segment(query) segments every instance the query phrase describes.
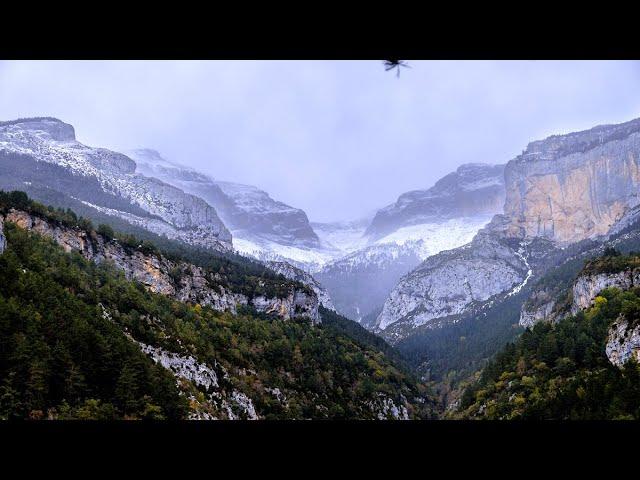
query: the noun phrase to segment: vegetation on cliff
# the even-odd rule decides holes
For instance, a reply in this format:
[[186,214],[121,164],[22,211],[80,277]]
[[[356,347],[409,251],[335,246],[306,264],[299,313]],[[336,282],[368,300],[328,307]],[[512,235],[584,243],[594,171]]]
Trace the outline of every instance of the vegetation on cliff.
[[612,364],[606,356],[605,347],[610,324],[622,314],[627,318],[640,318],[640,289],[621,291],[613,288],[602,291],[592,308],[556,323],[539,323],[522,334],[515,343],[508,344],[484,369],[478,381],[465,390],[456,418],[513,419],[640,419],[640,368],[632,359],[621,370]]
[[[0,258],[0,418],[114,419],[119,418],[185,419],[192,410],[194,398],[199,402],[212,392],[180,381],[141,352],[134,340],[185,356],[189,355],[227,375],[219,375],[219,388],[227,392],[238,391],[250,398],[259,416],[268,419],[303,418],[376,418],[394,414],[380,405],[373,405],[372,400],[384,398],[406,408],[410,418],[431,417],[433,410],[426,387],[388,359],[383,346],[364,335],[351,335],[343,320],[328,321],[326,326],[315,327],[305,320],[287,321],[262,318],[247,312],[235,316],[205,307],[183,303],[149,292],[140,284],[126,280],[121,272],[107,264],[92,264],[76,252],[68,253],[51,241],[5,221],[6,249]],[[85,222],[72,214],[31,204],[25,206],[33,211],[81,227]],[[27,200],[19,194],[3,195],[2,209]],[[213,406],[212,415],[225,419],[225,412]]]

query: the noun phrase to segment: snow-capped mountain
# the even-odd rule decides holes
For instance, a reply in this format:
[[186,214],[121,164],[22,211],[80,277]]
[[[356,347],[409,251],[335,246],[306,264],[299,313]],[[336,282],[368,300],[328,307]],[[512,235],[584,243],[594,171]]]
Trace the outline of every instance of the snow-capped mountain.
[[426,259],[444,250],[452,249],[470,242],[476,233],[491,220],[492,215],[501,211],[505,199],[504,178],[504,165],[491,165],[475,163],[462,165],[454,172],[445,176],[429,189],[404,193],[392,204],[378,211],[370,222],[359,222],[328,224],[312,224],[325,244],[332,245],[343,251],[344,256],[326,264],[315,275],[327,288],[339,312],[358,321],[380,309],[392,289],[401,278]]
[[143,174],[153,176],[202,198],[214,207],[233,235],[233,246],[240,253],[251,256],[263,261],[286,261],[308,271],[316,269],[334,257],[337,252],[330,246],[323,245],[311,226],[304,211],[273,199],[265,192],[253,186],[222,181],[210,177],[193,169],[165,159],[156,150],[140,149],[128,153],[136,162],[138,171]]
[[479,215],[472,217],[454,218],[438,223],[432,223],[403,227],[373,242],[366,237],[351,239],[347,245],[351,246],[363,241],[366,246],[328,263],[314,275],[327,289],[338,311],[344,315],[359,322],[365,317],[381,307],[389,294],[401,278],[427,258],[441,251],[451,249],[468,243],[481,228],[491,220],[490,215]]
[[503,214],[498,215],[467,245],[430,257],[400,281],[388,298],[376,322],[378,331],[391,341],[407,337],[420,326],[436,328],[457,320],[472,311],[480,303],[514,296],[540,278],[550,266],[567,259],[560,252],[572,252],[572,247],[586,241],[602,241],[606,236],[623,230],[635,216],[639,203],[638,190],[640,183],[640,118],[623,124],[599,126],[589,130],[562,135],[556,135],[529,144],[522,154],[509,161],[504,170],[506,197]]
[[504,165],[491,165],[479,163],[463,164],[455,171],[438,180],[433,187],[426,190],[413,191],[402,194],[396,202],[378,211],[365,234],[375,240],[390,234],[400,228],[416,225],[440,223],[445,220],[456,218],[473,217],[480,215],[490,215],[501,212],[505,198],[504,175]]
[[155,233],[195,245],[224,250],[231,250],[231,235],[213,208],[202,199],[155,178],[136,173],[136,163],[124,154],[105,149],[86,146],[76,140],[73,126],[54,118],[40,118],[22,119],[0,123],[0,168],[2,172],[0,187],[35,191],[34,199],[43,191],[49,191],[81,203],[97,212],[121,219]]

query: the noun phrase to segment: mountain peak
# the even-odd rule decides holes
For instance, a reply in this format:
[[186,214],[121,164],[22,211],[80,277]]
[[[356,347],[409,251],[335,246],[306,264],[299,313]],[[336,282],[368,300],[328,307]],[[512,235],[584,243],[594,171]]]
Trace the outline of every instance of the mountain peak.
[[573,153],[583,153],[605,143],[616,140],[622,140],[635,133],[640,132],[640,117],[630,121],[618,124],[614,124],[600,125],[587,130],[580,131],[559,135],[553,135],[541,140],[530,142],[523,153],[518,159],[527,161],[544,160],[554,160]]
[[30,118],[22,118],[14,120],[0,122],[0,128],[7,130],[16,129],[34,131],[39,131],[49,135],[52,140],[66,142],[76,140],[74,127],[54,117],[32,117]]

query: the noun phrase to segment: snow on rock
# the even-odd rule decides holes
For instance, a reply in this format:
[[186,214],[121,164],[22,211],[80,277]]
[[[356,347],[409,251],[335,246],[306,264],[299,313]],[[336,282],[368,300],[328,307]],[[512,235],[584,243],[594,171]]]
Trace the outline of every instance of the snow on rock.
[[323,266],[334,258],[335,252],[318,249],[285,245],[275,242],[254,239],[250,240],[238,237],[234,237],[233,242],[234,249],[240,254],[254,258],[263,262],[274,261],[285,261],[307,272],[312,273],[320,270]]
[[311,227],[304,211],[273,199],[265,191],[253,186],[216,180],[205,174],[165,159],[156,150],[142,149],[130,152],[137,165],[137,171],[157,178],[205,200],[214,207],[227,227],[231,230],[233,237],[260,244],[267,248],[273,244],[302,249],[317,249],[321,247],[317,236]]
[[492,215],[477,215],[479,216],[454,218],[439,222],[419,224],[400,228],[394,232],[383,237],[375,242],[376,245],[393,244],[402,246],[407,244],[415,251],[417,256],[423,260],[444,250],[449,250],[469,243],[478,231],[490,222]]
[[372,217],[365,217],[365,218],[353,221],[345,222],[334,222],[328,223],[312,222],[311,225],[323,244],[329,248],[337,251],[344,255],[366,247],[369,239],[363,235],[370,222]]
[[[38,161],[54,164],[67,170],[76,183],[92,179],[97,181],[103,193],[113,195],[148,213],[150,225],[159,230],[158,222],[164,223],[167,235],[180,232],[179,238],[194,244],[217,249],[230,250],[231,235],[212,207],[203,200],[159,180],[136,173],[136,163],[126,155],[101,148],[88,147],[77,141],[73,127],[56,119],[45,118],[41,119],[26,119],[0,123],[0,151],[25,155]],[[132,220],[124,212],[114,211],[114,213],[128,221]],[[80,200],[93,201],[88,197]]]
[[400,228],[420,224],[439,222],[454,218],[496,214],[502,209],[505,195],[504,182],[504,165],[492,165],[475,163],[461,165],[458,169],[437,181],[434,186],[426,190],[417,190],[402,194],[396,202],[378,211],[365,233],[373,239],[378,239],[395,231]]

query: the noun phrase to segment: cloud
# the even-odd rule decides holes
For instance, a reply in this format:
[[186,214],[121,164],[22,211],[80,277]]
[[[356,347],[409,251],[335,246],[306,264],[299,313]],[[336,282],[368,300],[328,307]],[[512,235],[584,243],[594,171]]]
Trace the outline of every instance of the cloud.
[[640,115],[640,70],[637,63],[604,61],[444,62],[412,62],[398,80],[376,61],[236,61],[232,62],[104,61],[0,62],[0,119],[46,115],[56,116],[75,125],[78,139],[90,145],[119,149],[152,146],[168,158],[203,170],[216,178],[257,185],[278,199],[305,210],[312,220],[353,219],[389,203],[406,190],[426,188],[464,162],[503,163],[519,153],[528,142],[552,134],[587,128],[597,124],[621,122]]

